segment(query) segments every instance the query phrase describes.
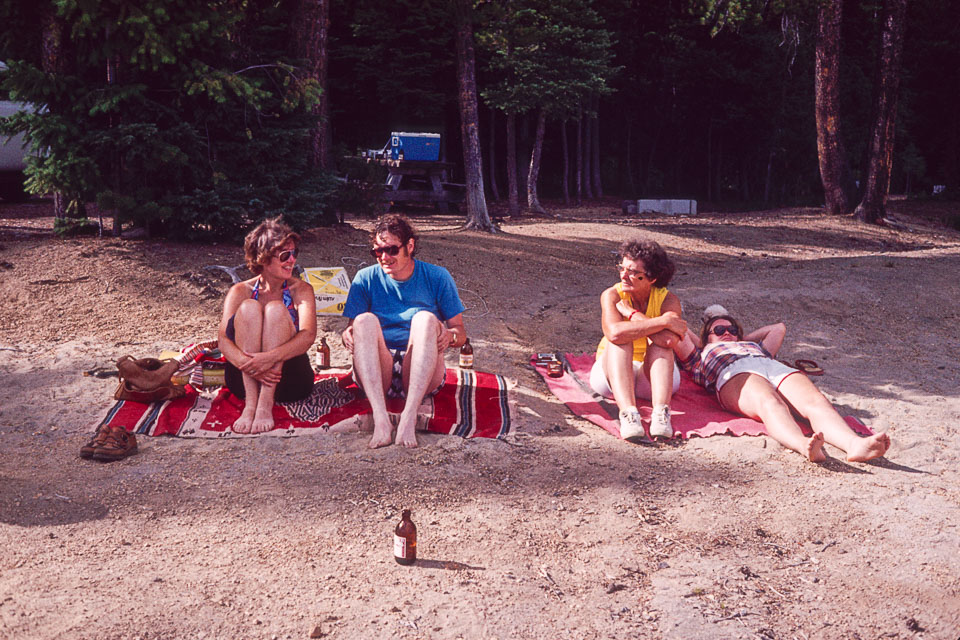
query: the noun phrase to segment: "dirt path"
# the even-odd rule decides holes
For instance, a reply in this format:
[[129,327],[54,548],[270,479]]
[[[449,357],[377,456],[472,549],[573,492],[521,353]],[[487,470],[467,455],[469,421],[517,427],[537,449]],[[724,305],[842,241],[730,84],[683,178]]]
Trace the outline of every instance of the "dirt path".
[[[576,210],[552,209],[560,217],[505,220],[501,236],[459,232],[456,217],[418,215],[423,259],[448,267],[460,287],[478,368],[513,378],[515,432],[506,443],[421,435],[419,450],[366,449],[366,438],[350,434],[226,441],[140,439],[141,454],[116,464],[79,461],[76,451],[106,411],[116,381],[80,375],[127,353],[147,355],[213,334],[228,277],[203,266],[241,262],[238,248],[106,239],[52,239],[48,201],[14,207],[0,204],[0,373],[0,638],[309,638],[550,638],[930,638],[955,640],[960,634],[960,393],[960,366],[952,354],[960,340],[960,235],[914,218],[916,205],[896,203],[897,218],[916,231],[878,229],[804,210],[673,218],[624,218],[611,203]],[[715,437],[652,447],[633,446],[568,413],[525,363],[533,350],[592,351],[599,337],[598,295],[614,281],[613,252],[620,240],[641,235],[661,242],[680,264],[672,285],[693,324],[708,304],[720,301],[752,326],[782,320],[789,326],[784,356],[815,359],[827,372],[816,384],[845,412],[890,433],[895,443],[886,458],[871,464],[810,464],[767,439]],[[348,219],[350,226],[307,233],[300,264],[319,267],[349,262],[351,276],[365,255],[369,221]],[[393,563],[391,534],[401,508],[411,508],[420,533],[418,564],[410,568]],[[343,319],[323,319],[335,365],[348,363],[338,337]]]

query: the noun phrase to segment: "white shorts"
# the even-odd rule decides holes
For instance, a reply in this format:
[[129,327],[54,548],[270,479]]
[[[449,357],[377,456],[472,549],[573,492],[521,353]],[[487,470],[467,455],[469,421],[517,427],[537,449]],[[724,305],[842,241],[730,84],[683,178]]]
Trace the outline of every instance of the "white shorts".
[[765,378],[776,390],[785,378],[794,373],[800,373],[797,369],[788,366],[774,359],[763,356],[750,356],[735,361],[721,371],[716,383],[717,392],[735,376],[744,373],[752,373]]
[[[614,396],[599,360],[596,360],[591,370],[589,382],[592,389],[597,393],[612,400]],[[636,398],[650,400],[652,396],[650,382],[643,371],[643,362],[633,361],[633,372],[635,383],[634,393]],[[673,373],[673,387],[672,392],[676,393],[680,385],[680,374],[679,369],[675,363]]]

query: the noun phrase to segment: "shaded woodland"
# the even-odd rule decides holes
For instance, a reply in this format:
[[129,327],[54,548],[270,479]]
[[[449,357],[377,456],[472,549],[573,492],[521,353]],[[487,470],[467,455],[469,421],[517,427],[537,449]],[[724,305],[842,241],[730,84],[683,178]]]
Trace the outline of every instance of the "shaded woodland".
[[66,193],[64,211],[93,199],[125,220],[165,220],[165,230],[237,232],[226,219],[246,221],[285,212],[299,224],[328,223],[343,201],[332,175],[358,177],[366,173],[356,154],[383,145],[393,130],[441,132],[444,158],[457,164],[468,189],[467,218],[486,223],[486,201],[505,201],[510,211],[542,210],[541,199],[580,201],[601,196],[695,198],[719,209],[823,204],[833,213],[855,213],[868,222],[882,218],[886,193],[929,194],[940,184],[946,197],[958,190],[958,117],[950,102],[957,92],[960,19],[947,0],[803,1],[623,0],[377,1],[288,0],[196,3],[190,11],[168,11],[168,1],[86,4],[72,1],[3,6],[0,55],[9,65],[2,86],[16,98],[45,106],[46,112],[5,125],[29,133],[45,155],[34,160],[29,187]]

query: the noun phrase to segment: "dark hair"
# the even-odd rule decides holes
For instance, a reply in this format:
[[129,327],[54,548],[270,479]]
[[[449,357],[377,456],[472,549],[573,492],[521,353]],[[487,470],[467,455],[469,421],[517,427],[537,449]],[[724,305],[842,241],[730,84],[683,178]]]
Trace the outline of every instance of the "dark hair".
[[742,340],[744,336],[744,330],[740,323],[733,317],[729,315],[716,315],[709,318],[702,326],[700,334],[701,346],[706,346],[709,333],[709,329],[716,320],[726,320],[738,329],[738,339]]
[[371,240],[375,242],[377,237],[385,233],[390,233],[398,238],[405,247],[410,239],[414,239],[414,249],[411,253],[411,256],[415,255],[419,247],[418,238],[419,237],[411,223],[405,216],[398,214],[386,214],[378,219],[372,233]]
[[254,275],[258,275],[262,272],[264,264],[271,258],[277,249],[292,240],[297,248],[301,241],[301,237],[282,221],[282,216],[277,216],[263,221],[246,235],[244,245],[245,260],[248,268]]
[[618,260],[628,259],[642,261],[647,277],[651,279],[657,287],[667,287],[675,272],[675,266],[662,247],[655,241],[625,241],[620,247]]

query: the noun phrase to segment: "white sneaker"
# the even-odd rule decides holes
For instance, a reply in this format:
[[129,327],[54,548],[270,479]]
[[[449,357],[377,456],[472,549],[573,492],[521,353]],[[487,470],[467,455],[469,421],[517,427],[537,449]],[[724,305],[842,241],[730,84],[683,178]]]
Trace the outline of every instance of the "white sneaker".
[[637,443],[645,439],[645,433],[642,424],[641,417],[636,408],[620,411],[619,417],[620,433],[622,439],[635,443]]
[[661,405],[653,409],[649,432],[652,438],[673,438],[674,432],[671,423],[671,413],[668,405]]

